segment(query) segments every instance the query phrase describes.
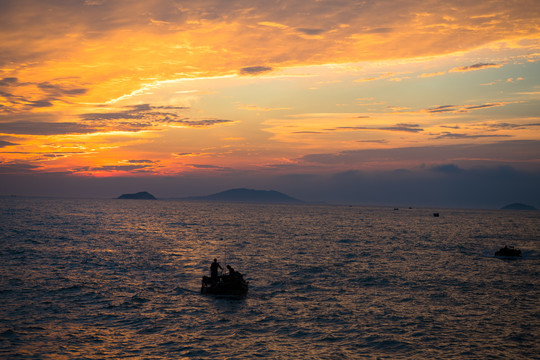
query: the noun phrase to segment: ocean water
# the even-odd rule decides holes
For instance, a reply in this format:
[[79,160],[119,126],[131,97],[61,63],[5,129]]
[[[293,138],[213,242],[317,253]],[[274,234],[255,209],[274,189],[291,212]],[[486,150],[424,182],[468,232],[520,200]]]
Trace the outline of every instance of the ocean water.
[[[1,198],[0,203],[0,359],[254,359],[540,359],[540,212],[437,209],[402,209],[317,205],[286,205],[207,203],[173,201]],[[200,283],[214,257],[242,272],[251,285],[247,298],[218,298],[200,294]],[[523,258],[516,260],[496,259],[492,253],[505,244],[522,248]]]

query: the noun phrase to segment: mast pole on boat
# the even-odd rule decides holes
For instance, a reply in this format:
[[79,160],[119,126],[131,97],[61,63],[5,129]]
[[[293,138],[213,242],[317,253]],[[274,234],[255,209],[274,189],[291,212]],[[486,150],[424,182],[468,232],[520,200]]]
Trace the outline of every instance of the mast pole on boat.
[[[226,269],[227,261],[227,246],[225,243],[225,253],[224,268],[223,267],[222,272],[223,274],[225,267]],[[220,238],[220,241],[223,241],[223,238]]]

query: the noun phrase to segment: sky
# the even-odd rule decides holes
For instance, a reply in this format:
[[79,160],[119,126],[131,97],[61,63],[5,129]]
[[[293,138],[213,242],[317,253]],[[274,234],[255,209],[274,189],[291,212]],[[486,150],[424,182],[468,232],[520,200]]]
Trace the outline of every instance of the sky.
[[127,192],[148,191],[160,198],[204,195],[239,187],[281,191],[306,201],[395,206],[500,207],[514,201],[540,206],[540,9],[534,0],[499,1],[339,0],[143,0],[0,0],[0,195],[91,197],[114,197]]

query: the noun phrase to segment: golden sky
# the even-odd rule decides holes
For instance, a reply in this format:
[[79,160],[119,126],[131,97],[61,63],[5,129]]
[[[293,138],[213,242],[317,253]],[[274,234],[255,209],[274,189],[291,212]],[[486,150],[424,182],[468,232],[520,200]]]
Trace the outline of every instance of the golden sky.
[[433,1],[399,0],[377,1],[319,0],[258,1],[94,0],[79,1],[7,0],[0,2],[0,174],[62,173],[68,176],[214,176],[251,174],[284,175],[427,168],[450,164],[460,169],[507,165],[519,170],[538,171],[540,156],[540,10],[535,1]]

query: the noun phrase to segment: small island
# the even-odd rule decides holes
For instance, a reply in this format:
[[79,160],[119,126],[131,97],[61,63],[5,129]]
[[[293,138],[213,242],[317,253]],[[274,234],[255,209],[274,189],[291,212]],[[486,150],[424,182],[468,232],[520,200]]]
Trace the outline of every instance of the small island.
[[147,192],[137,192],[139,193],[129,194],[122,194],[122,195],[117,198],[119,199],[135,199],[152,200],[156,200],[156,198],[151,194]]
[[500,208],[503,210],[537,210],[535,207],[528,205],[520,203],[513,203]]
[[206,196],[192,197],[183,198],[183,200],[208,201],[229,202],[243,202],[266,203],[302,203],[302,201],[289,196],[280,192],[272,190],[267,191],[265,190],[257,190],[241,188],[237,189],[232,189]]

